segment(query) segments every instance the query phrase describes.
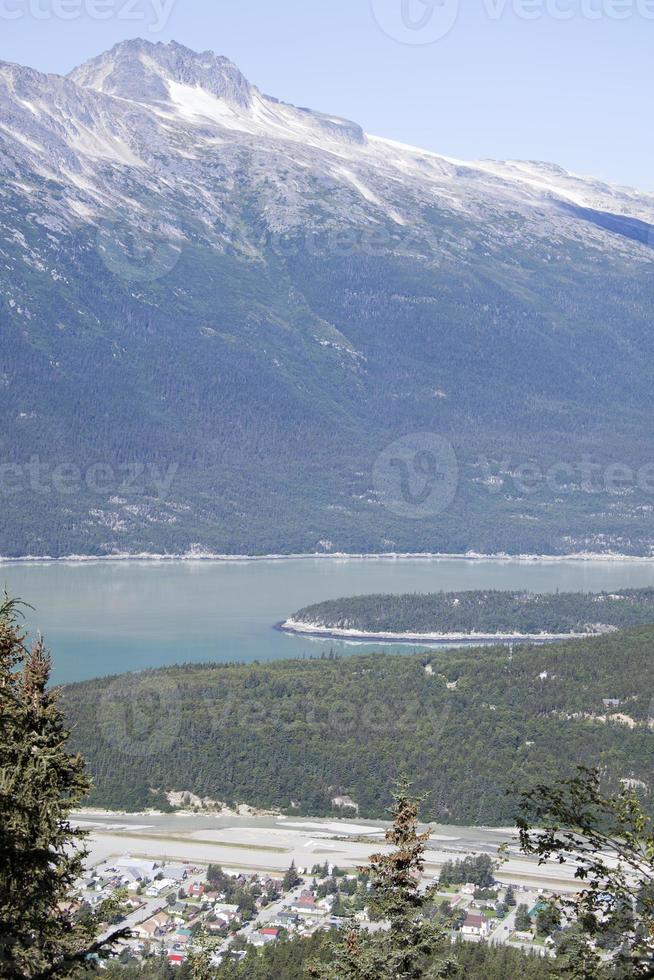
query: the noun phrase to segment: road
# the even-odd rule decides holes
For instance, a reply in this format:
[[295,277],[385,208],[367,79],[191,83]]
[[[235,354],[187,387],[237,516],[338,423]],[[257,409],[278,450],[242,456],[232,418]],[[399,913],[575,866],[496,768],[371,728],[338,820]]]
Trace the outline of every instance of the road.
[[[258,929],[275,920],[283,910],[295,900],[310,883],[309,879],[303,881],[297,887],[263,909],[259,911],[255,919],[245,925],[236,933],[237,937],[245,939],[249,941]],[[224,941],[217,951],[221,954],[225,954],[229,948],[234,937],[230,937]]]
[[[145,905],[131,913],[120,923],[111,927],[100,938],[104,940],[118,929],[128,928],[132,930],[158,912],[167,907],[167,894],[145,899]],[[182,884],[174,888],[176,894],[181,886],[186,889],[195,883],[200,884],[206,880],[206,869],[194,875],[189,876]]]

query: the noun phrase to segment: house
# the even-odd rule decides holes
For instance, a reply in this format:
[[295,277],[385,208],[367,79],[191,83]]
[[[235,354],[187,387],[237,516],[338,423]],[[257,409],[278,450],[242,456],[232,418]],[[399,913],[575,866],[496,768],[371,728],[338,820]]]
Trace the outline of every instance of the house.
[[484,938],[491,932],[491,923],[489,919],[482,915],[468,913],[462,927],[462,933],[464,936]]
[[460,889],[461,895],[473,895],[477,889],[477,885],[470,883],[465,883]]
[[188,944],[192,937],[192,932],[190,928],[184,927],[177,927],[173,936],[173,942],[177,944],[184,945]]
[[148,887],[145,894],[150,897],[158,897],[165,892],[172,888],[175,884],[174,880],[167,878],[163,878],[152,882]]
[[260,876],[259,882],[266,892],[281,892],[283,884],[282,879],[275,878],[264,876]]
[[194,883],[188,888],[188,895],[191,897],[202,897],[205,892],[205,888],[204,884]]
[[80,895],[81,901],[93,909],[100,904],[108,897],[102,893],[90,892],[85,892]]
[[325,917],[329,914],[329,910],[317,906],[309,907],[299,907],[293,906],[292,910],[297,912],[301,920],[305,921],[311,919],[315,920],[320,918]]
[[206,925],[206,930],[210,935],[214,935],[219,934],[224,932],[229,924],[228,920],[224,918],[220,918],[215,921],[211,922]]
[[180,884],[188,878],[188,872],[187,868],[181,865],[167,865],[162,868],[162,870],[166,878],[172,879],[176,884]]
[[180,952],[176,951],[172,951],[168,953],[168,962],[173,966],[180,966],[185,963],[187,958],[185,953]]
[[222,917],[227,919],[227,921],[231,921],[239,915],[239,906],[235,904],[220,903],[222,904],[215,906],[214,911],[216,918]]
[[115,869],[121,876],[128,871],[137,879],[146,882],[152,881],[157,873],[157,863],[127,856],[118,859],[115,863]]
[[290,912],[282,912],[277,916],[276,920],[282,927],[289,928],[297,925],[299,921],[297,914]]
[[261,929],[256,932],[250,941],[252,946],[261,947],[277,940],[279,935],[279,930],[271,928],[264,928],[266,929]]
[[164,929],[169,923],[168,916],[163,912],[159,912],[154,915],[136,927],[135,931],[140,938],[150,939],[163,933]]
[[620,707],[621,703],[621,699],[611,698],[603,699],[603,705],[605,709],[615,709]]

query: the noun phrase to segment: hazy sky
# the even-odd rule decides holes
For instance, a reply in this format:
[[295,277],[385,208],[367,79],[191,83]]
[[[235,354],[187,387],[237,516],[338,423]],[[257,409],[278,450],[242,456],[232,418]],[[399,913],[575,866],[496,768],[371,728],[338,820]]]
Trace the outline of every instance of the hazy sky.
[[175,39],[197,50],[211,49],[231,57],[261,90],[290,102],[347,116],[361,123],[367,131],[463,158],[522,158],[555,161],[573,170],[654,191],[652,108],[654,64],[654,0],[279,0],[277,0],[0,0],[0,58],[60,74],[123,39],[139,36],[162,41]]

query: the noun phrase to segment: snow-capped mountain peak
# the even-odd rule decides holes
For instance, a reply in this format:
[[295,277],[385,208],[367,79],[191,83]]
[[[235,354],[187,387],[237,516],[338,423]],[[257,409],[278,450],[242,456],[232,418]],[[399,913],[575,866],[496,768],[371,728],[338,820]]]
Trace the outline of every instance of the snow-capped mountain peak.
[[[545,164],[521,161],[466,162],[364,133],[355,123],[276,100],[252,85],[228,59],[170,44],[136,41],[121,45],[63,77],[0,62],[0,389],[4,459],[73,460],[81,473],[105,460],[118,462],[113,490],[43,496],[39,535],[32,532],[35,494],[12,494],[4,501],[21,533],[19,550],[182,552],[201,539],[208,550],[277,550],[278,536],[301,552],[329,539],[337,550],[463,550],[498,550],[499,529],[513,527],[506,545],[523,551],[630,550],[637,519],[646,530],[652,495],[632,496],[636,479],[580,524],[591,503],[573,494],[578,468],[568,478],[552,461],[589,459],[606,436],[606,465],[626,457],[634,473],[654,452],[648,421],[654,409],[654,195],[618,188]],[[461,492],[452,511],[421,522],[409,538],[375,486],[374,456],[386,446],[413,453],[407,434],[430,432],[451,439],[461,451]],[[548,491],[568,500],[570,519],[554,539],[547,496],[515,497],[503,480],[531,445],[539,447]],[[121,485],[122,464],[134,459],[164,473],[167,460],[180,463],[170,509],[146,508]],[[483,457],[499,480],[484,507],[485,468],[467,463]],[[309,539],[297,536],[298,521],[309,527]],[[652,533],[642,533],[649,554]]]
[[[135,200],[155,200],[167,213],[191,215],[205,224],[224,221],[239,203],[233,188],[245,188],[255,201],[264,225],[274,230],[339,226],[365,230],[385,225],[412,229],[412,238],[443,250],[443,242],[435,236],[434,213],[445,221],[471,220],[491,239],[503,244],[515,241],[514,215],[520,214],[521,234],[528,241],[565,237],[628,249],[653,243],[654,196],[578,177],[552,165],[523,162],[465,162],[365,134],[359,125],[343,118],[290,105],[260,92],[228,58],[206,51],[199,54],[176,42],[157,43],[139,39],[122,43],[75,69],[65,79],[13,65],[0,65],[0,167],[9,183],[29,192],[52,180],[62,189],[48,196],[48,205],[64,225],[113,210],[133,210]],[[447,245],[453,252],[467,247],[456,239]]]
[[110,50],[74,69],[69,76],[76,84],[102,93],[145,104],[160,103],[170,101],[170,83],[200,89],[231,104],[245,108],[251,105],[254,89],[237,67],[228,59],[209,52],[197,53],[177,42],[157,43],[137,39],[118,44]]
[[362,128],[348,120],[285,104],[274,98],[264,95],[248,81],[236,65],[227,58],[208,51],[197,53],[177,42],[157,43],[137,39],[118,44],[109,51],[73,70],[68,77],[80,87],[148,107],[163,116],[178,117],[181,122],[202,125],[213,124],[224,129],[312,143],[312,136],[349,143],[364,143]]

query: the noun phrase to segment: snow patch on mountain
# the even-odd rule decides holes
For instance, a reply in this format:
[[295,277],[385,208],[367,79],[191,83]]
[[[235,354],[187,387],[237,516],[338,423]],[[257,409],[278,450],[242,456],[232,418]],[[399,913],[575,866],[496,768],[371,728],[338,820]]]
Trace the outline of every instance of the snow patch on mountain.
[[[7,64],[0,65],[0,174],[15,191],[52,181],[60,186],[57,194],[46,189],[43,204],[58,225],[115,212],[133,212],[136,200],[174,224],[182,214],[224,240],[220,225],[230,222],[238,188],[247,187],[256,197],[262,218],[275,234],[309,227],[370,229],[411,227],[413,236],[437,246],[439,254],[467,252],[469,242],[434,236],[432,209],[444,218],[458,214],[471,218],[489,248],[493,242],[530,249],[542,241],[554,243],[571,238],[589,248],[622,250],[638,261],[651,261],[654,221],[654,196],[572,174],[555,165],[525,161],[463,161],[364,133],[357,124],[339,117],[289,105],[259,92],[229,59],[206,52],[198,54],[175,42],[167,44],[138,40],[121,43],[62,78]],[[254,243],[244,241],[240,246],[250,254]]]

